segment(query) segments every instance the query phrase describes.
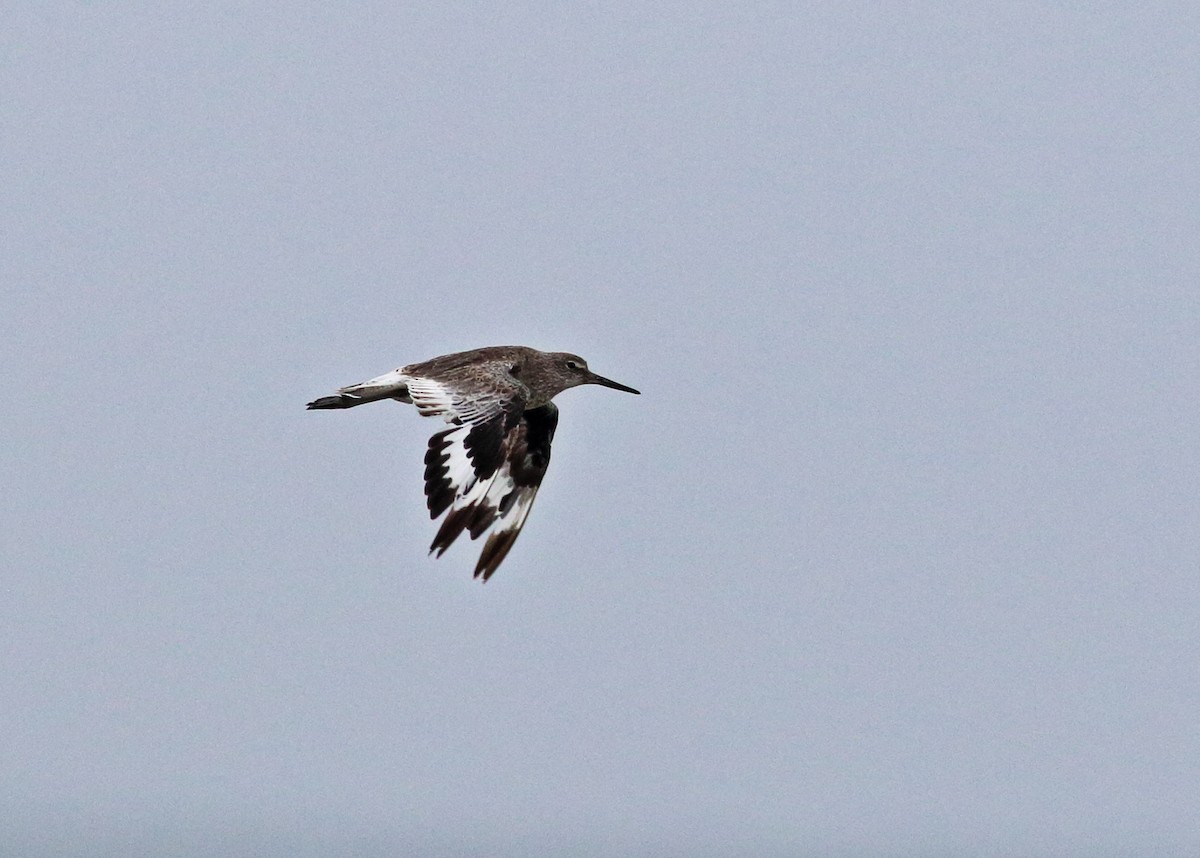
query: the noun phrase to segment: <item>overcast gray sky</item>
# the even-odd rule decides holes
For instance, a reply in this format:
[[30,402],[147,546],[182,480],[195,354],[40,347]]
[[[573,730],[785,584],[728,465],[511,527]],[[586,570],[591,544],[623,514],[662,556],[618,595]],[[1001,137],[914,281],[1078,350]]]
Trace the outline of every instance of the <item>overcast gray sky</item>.
[[[1193,3],[146,3],[18,1],[0,31],[0,361],[6,376],[1,445],[0,837],[22,856],[959,856],[1195,855],[1200,849],[1200,535],[1197,518],[1200,339],[1200,7]],[[524,535],[486,587],[471,579],[478,543],[426,558],[434,530],[421,497],[421,455],[437,423],[391,402],[345,412],[305,412],[307,400],[412,361],[492,343],[575,351],[643,397],[588,387],[564,393],[553,464]]]

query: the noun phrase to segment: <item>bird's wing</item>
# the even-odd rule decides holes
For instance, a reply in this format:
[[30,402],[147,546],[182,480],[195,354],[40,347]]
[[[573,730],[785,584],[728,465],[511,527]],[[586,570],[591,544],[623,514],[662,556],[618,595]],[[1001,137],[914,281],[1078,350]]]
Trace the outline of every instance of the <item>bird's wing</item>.
[[540,407],[521,412],[512,426],[494,446],[495,432],[490,432],[473,442],[474,429],[469,423],[440,432],[431,438],[425,460],[425,486],[431,517],[436,518],[449,510],[430,548],[438,557],[466,530],[474,540],[496,524],[483,549],[474,574],[486,581],[496,570],[511,548],[523,526],[548,466],[552,441],[558,418],[558,409],[551,402]]
[[[498,379],[485,390],[477,386],[460,386],[452,382],[417,377],[410,380],[407,386],[412,400],[423,416],[442,416],[452,427],[432,437],[426,456],[426,494],[432,517],[437,518],[455,499],[476,490],[481,482],[489,480],[502,462],[504,439],[516,426],[524,410],[526,387],[514,379]],[[437,480],[430,481],[440,467]]]

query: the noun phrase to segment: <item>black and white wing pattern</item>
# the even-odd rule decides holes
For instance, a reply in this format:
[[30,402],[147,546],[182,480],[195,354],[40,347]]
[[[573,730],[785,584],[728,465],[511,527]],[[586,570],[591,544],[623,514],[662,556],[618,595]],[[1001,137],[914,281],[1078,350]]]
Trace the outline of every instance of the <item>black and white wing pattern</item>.
[[[558,408],[551,403],[525,411],[521,399],[519,412],[510,408],[478,415],[475,423],[464,422],[431,437],[425,459],[425,491],[432,519],[447,514],[429,550],[440,556],[466,530],[473,541],[496,524],[484,547],[473,575],[486,581],[501,564],[521,531],[549,463],[552,440],[558,420]],[[416,385],[410,385],[414,402],[420,407],[421,395]]]
[[495,346],[449,354],[400,368],[309,402],[308,409],[346,409],[386,399],[414,404],[423,416],[440,416],[448,425],[430,439],[425,457],[425,492],[431,519],[443,518],[429,551],[441,556],[464,531],[474,540],[490,531],[473,574],[486,581],[503,562],[523,527],[547,469],[559,411],[549,400],[565,389],[590,383],[636,394],[636,390],[591,372],[581,357],[565,353],[548,353],[521,346]]

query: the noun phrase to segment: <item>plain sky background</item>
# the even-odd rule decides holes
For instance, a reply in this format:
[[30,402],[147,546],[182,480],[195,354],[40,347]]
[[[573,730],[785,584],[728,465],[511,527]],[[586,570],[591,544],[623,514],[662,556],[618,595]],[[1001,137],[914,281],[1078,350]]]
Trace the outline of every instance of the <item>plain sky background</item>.
[[[1200,406],[1200,5],[1183,3],[152,3],[45,0],[10,5],[0,32],[0,358],[6,391],[0,417],[0,841],[22,856],[939,856],[1148,856],[1200,854]],[[575,351],[643,397],[588,387],[564,393],[553,464],[523,536],[486,587],[471,579],[479,542],[430,560],[420,461],[436,423],[390,402],[348,412],[306,413],[307,400],[412,361],[492,343]]]

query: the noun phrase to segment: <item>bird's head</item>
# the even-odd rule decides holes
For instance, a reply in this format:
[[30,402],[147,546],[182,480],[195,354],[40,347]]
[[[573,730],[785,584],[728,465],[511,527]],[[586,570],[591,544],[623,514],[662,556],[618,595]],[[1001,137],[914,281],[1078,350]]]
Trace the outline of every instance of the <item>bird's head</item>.
[[606,378],[590,371],[585,360],[580,356],[568,353],[549,353],[545,355],[549,362],[549,370],[561,386],[560,390],[586,384],[595,384],[634,394],[640,394],[640,391]]

